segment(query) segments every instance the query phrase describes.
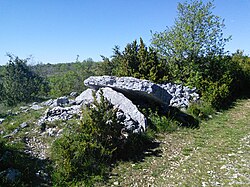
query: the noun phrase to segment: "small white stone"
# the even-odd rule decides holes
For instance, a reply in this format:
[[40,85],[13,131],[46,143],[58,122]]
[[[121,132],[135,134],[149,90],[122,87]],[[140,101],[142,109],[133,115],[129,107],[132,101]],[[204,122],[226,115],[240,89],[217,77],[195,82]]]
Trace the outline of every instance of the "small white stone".
[[117,182],[116,180],[113,184],[116,186],[120,185],[119,184],[118,180]]
[[228,166],[224,165],[219,169],[226,169],[227,167]]

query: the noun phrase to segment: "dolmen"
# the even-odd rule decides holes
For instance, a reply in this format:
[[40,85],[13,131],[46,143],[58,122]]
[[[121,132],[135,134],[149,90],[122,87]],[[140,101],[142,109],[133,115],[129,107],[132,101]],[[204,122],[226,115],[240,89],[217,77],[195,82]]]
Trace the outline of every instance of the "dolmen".
[[171,106],[187,108],[190,103],[199,99],[199,95],[196,93],[196,89],[191,89],[185,86],[168,83],[169,84],[156,84],[147,80],[143,80],[132,77],[101,76],[91,76],[84,81],[85,86],[89,87],[72,101],[69,101],[65,98],[62,100],[66,102],[51,102],[51,107],[47,110],[45,115],[40,119],[40,123],[43,123],[47,121],[52,121],[60,119],[65,120],[71,119],[75,115],[81,115],[82,106],[88,106],[92,104],[94,100],[93,93],[94,91],[99,102],[101,93],[102,93],[104,97],[117,111],[116,115],[118,119],[123,119],[123,123],[125,130],[129,133],[139,133],[144,132],[147,128],[147,119],[144,114],[140,110],[140,108],[150,107],[156,107],[166,111],[170,105]]

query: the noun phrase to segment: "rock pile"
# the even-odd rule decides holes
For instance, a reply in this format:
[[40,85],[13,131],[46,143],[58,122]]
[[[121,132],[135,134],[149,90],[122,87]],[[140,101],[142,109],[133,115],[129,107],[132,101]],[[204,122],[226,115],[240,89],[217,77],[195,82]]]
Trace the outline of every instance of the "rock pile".
[[43,108],[43,107],[37,104],[35,104],[31,106],[30,109],[35,110],[39,110]]
[[[64,96],[56,99],[51,99],[45,102],[39,103],[34,103],[30,106],[20,107],[21,112],[26,112],[30,110],[39,110],[45,107],[49,107],[45,112],[45,114],[38,120],[38,124],[42,126],[48,122],[51,122],[57,120],[63,120],[67,121],[75,116],[81,117],[81,109],[83,105],[90,105],[94,102],[93,92],[97,92],[97,98],[100,98],[100,93],[102,90],[104,97],[117,109],[117,118],[123,122],[125,130],[133,133],[137,133],[145,131],[147,127],[147,118],[141,113],[137,107],[139,105],[143,107],[161,106],[163,110],[167,110],[169,106],[186,109],[191,102],[195,102],[200,99],[195,88],[191,89],[185,86],[170,83],[164,84],[155,84],[147,80],[142,80],[131,77],[98,76],[92,76],[84,81],[85,86],[90,87],[79,95],[73,91],[70,98]],[[5,137],[12,136],[28,125],[26,123],[22,124],[10,134]],[[0,119],[0,125],[4,120],[5,119]]]
[[154,105],[158,103],[164,106],[164,107],[171,106],[179,108],[187,108],[191,102],[195,102],[200,99],[198,94],[196,88],[190,89],[189,87],[181,85],[171,83],[163,84],[155,84],[147,80],[142,80],[131,77],[125,77],[103,76],[92,76],[84,81],[84,84],[89,87],[94,89],[98,89],[102,87],[109,87],[117,91],[123,93],[127,97],[137,104],[150,104]]
[[45,111],[45,115],[39,120],[39,124],[41,124],[46,121],[51,122],[57,120],[68,120],[72,118],[74,114],[75,115],[80,115],[81,113],[81,106],[79,105],[73,105],[68,107],[58,106],[54,107],[49,109]]
[[181,109],[185,109],[188,108],[189,104],[192,102],[197,102],[199,99],[199,94],[197,94],[197,92],[196,88],[190,89],[190,88],[186,86],[169,83],[165,84],[158,85],[160,86],[168,92],[172,97],[170,101],[170,106],[176,107]]

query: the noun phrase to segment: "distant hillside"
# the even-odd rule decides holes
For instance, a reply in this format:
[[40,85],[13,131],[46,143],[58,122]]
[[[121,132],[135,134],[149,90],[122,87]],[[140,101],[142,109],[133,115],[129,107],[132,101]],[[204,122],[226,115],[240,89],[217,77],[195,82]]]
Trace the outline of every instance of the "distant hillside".
[[50,76],[63,74],[67,72],[72,71],[78,72],[80,70],[85,69],[90,70],[97,66],[99,63],[100,62],[95,62],[91,59],[90,59],[79,62],[64,63],[52,64],[49,63],[45,64],[39,64],[32,66],[32,69],[37,72],[41,75],[45,77],[50,77]]
[[[80,70],[85,69],[90,71],[91,69],[95,69],[100,62],[96,62],[94,61],[90,58],[91,59],[83,60],[82,62],[78,61],[80,62],[61,63],[53,64],[48,63],[46,64],[41,63],[34,65],[30,65],[31,69],[35,71],[41,75],[45,77],[49,77],[55,75],[63,74],[70,71],[74,71],[76,72]],[[4,69],[5,65],[0,66],[0,77]]]

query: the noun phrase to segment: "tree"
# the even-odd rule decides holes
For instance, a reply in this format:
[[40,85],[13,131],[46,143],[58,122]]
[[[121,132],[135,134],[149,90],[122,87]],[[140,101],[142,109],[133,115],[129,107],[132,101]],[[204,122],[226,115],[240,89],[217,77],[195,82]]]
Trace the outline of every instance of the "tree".
[[0,81],[0,103],[3,99],[4,94],[3,90],[3,86],[1,80]]
[[46,83],[43,78],[31,70],[29,66],[27,65],[27,61],[28,59],[23,60],[18,58],[11,55],[7,55],[11,58],[5,67],[5,69],[3,75],[2,85],[3,89],[3,98],[9,106],[10,105],[14,105],[20,102],[27,102],[33,100],[38,95],[41,90],[41,89],[45,89],[47,84]]
[[110,75],[110,76],[114,75],[115,70],[116,66],[117,65],[113,62],[115,61],[113,61],[108,58],[104,56],[101,56],[103,60],[103,62],[99,64],[99,70],[100,70],[102,75]]
[[70,70],[61,75],[56,75],[49,77],[49,79],[50,93],[49,91],[50,96],[55,97],[59,97],[64,95],[68,95],[72,92],[75,91],[80,93],[81,92],[85,89],[84,82],[84,75],[80,74],[80,72]]
[[[114,51],[114,55],[111,61],[107,61],[107,59],[105,59],[105,69],[112,69],[111,73],[114,75],[121,76],[132,76],[138,78],[150,80],[157,83],[166,81],[168,72],[166,70],[165,63],[159,59],[155,50],[151,47],[147,48],[142,39],[141,37],[139,45],[135,39],[132,43],[127,44],[127,45],[124,50],[125,51],[120,52],[119,48],[115,47]],[[107,66],[111,67],[113,68],[108,68]]]
[[0,66],[0,103],[3,99],[4,93],[3,87],[3,83],[1,82],[3,82],[2,71],[3,68]]
[[[170,68],[171,66],[174,70],[179,69],[175,74],[184,75],[184,79],[189,75],[191,70],[196,71],[197,68],[204,68],[207,62],[207,58],[212,58],[223,55],[225,53],[224,48],[225,44],[229,41],[231,37],[225,38],[224,39],[222,31],[225,27],[224,22],[220,17],[213,14],[212,11],[215,7],[211,1],[205,4],[201,1],[196,0],[192,0],[190,4],[186,1],[183,4],[179,3],[177,8],[178,10],[178,14],[177,18],[173,27],[168,27],[165,31],[161,32],[157,32],[153,34],[152,39],[152,44],[155,48],[161,55],[164,58],[168,61]],[[202,59],[206,58],[206,60]]]

